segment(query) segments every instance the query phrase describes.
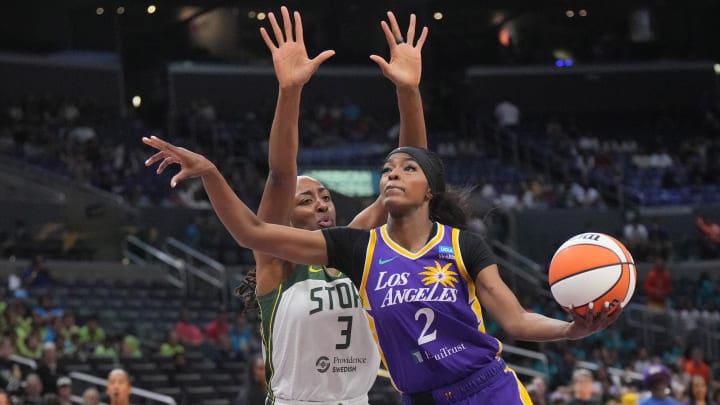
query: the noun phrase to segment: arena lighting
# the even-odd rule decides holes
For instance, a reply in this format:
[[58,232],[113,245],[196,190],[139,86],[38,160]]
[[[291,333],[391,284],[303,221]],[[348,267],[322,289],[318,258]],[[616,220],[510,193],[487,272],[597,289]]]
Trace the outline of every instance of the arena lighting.
[[104,9],[103,7],[97,7],[96,9],[96,13],[98,16],[103,15],[105,10]]
[[716,63],[715,65],[714,63],[714,71],[716,75],[720,75],[720,63]]
[[253,19],[255,19],[257,17],[257,13],[254,11],[249,11],[248,14],[248,18]]
[[574,17],[575,14],[573,10],[567,10],[566,13],[565,13],[568,18],[570,18]]
[[124,14],[125,12],[125,8],[122,6],[118,6],[116,10],[117,14],[120,15]]
[[152,4],[147,7],[147,13],[149,14],[153,14],[157,11],[157,7],[154,5]]
[[581,17],[586,17],[588,14],[587,10],[583,9],[582,9],[578,11],[578,15]]
[[441,12],[438,11],[433,14],[433,18],[436,20],[442,20],[444,16],[442,12]]
[[142,99],[141,96],[137,95],[136,95],[132,97],[132,104],[134,108],[138,108],[140,107],[142,103]]
[[266,18],[266,14],[263,12],[258,12],[257,15],[257,19],[261,21],[265,19]]

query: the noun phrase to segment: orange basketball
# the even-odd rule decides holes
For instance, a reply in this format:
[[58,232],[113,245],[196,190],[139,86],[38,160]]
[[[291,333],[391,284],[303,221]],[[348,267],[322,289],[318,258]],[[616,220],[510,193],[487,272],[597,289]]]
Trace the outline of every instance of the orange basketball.
[[556,301],[566,310],[572,305],[581,315],[587,311],[589,303],[593,303],[593,312],[598,313],[602,311],[605,301],[609,302],[611,314],[621,303],[626,306],[634,294],[637,278],[636,269],[632,256],[623,244],[611,236],[600,233],[584,233],[572,237],[562,244],[555,253],[550,264],[548,276],[551,292]]

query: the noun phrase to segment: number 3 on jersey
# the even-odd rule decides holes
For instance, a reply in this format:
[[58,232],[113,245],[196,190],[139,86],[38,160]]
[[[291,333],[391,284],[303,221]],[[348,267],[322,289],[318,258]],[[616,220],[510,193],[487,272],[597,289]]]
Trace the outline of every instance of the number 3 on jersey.
[[422,345],[429,342],[436,340],[437,336],[437,330],[433,329],[433,331],[429,332],[430,329],[435,316],[433,310],[429,308],[420,308],[415,314],[415,320],[418,321],[422,315],[425,317],[425,324],[421,333],[418,339],[418,345]]

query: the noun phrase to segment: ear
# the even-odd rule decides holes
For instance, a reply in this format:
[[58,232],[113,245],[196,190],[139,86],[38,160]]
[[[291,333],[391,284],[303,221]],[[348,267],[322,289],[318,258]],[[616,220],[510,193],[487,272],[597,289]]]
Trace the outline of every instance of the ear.
[[428,188],[426,192],[425,198],[427,202],[428,201],[432,200],[433,196],[433,194],[430,188]]

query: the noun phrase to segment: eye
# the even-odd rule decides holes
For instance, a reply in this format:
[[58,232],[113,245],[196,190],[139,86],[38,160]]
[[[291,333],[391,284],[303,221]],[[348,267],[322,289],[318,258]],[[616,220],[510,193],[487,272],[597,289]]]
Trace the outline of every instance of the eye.
[[308,205],[312,203],[312,200],[310,199],[302,199],[301,201],[300,199],[299,205]]
[[330,195],[327,195],[322,197],[323,201],[327,202],[331,201],[331,199]]
[[383,167],[381,170],[381,174],[387,173],[391,171],[391,168],[387,167]]
[[417,167],[415,165],[409,164],[403,168],[403,170],[408,171],[416,171],[417,169]]

